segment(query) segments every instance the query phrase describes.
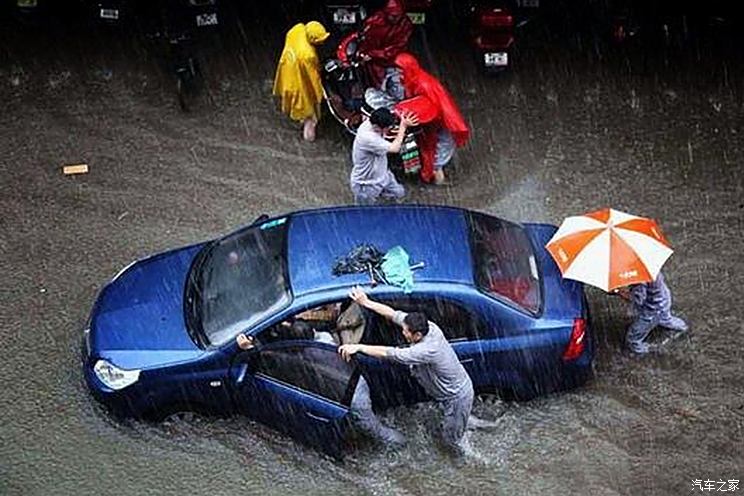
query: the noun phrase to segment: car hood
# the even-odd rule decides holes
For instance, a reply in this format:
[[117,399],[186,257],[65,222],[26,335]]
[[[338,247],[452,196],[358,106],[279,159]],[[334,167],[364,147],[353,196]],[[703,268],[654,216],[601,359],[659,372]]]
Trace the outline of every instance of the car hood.
[[584,299],[583,284],[575,281],[563,278],[561,273],[545,246],[557,230],[556,226],[545,224],[522,224],[534,246],[538,264],[540,268],[544,291],[543,296],[544,303],[543,318],[577,318],[582,316],[584,309]]
[[134,263],[120,272],[101,292],[91,314],[90,343],[91,354],[103,358],[111,359],[118,366],[132,368],[185,360],[202,353],[187,332],[183,309],[183,296],[186,279],[192,262],[202,245],[196,245],[163,253]]

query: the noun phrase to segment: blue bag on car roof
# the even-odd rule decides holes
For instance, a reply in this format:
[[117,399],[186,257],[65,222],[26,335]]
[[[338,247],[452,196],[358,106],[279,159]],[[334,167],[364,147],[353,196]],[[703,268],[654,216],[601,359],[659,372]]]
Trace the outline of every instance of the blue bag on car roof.
[[384,256],[382,262],[381,267],[386,279],[389,284],[401,287],[405,293],[411,293],[413,289],[413,273],[409,265],[409,254],[400,246],[395,246],[388,251]]

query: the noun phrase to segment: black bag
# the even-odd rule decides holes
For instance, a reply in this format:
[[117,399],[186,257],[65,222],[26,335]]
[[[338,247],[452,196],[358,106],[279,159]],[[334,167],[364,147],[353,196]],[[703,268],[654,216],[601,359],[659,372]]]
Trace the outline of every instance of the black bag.
[[374,246],[369,244],[362,244],[352,249],[347,255],[336,260],[332,269],[332,274],[335,276],[346,274],[361,273],[369,273],[374,281],[382,283],[386,283],[384,275],[380,267],[384,256],[384,253]]

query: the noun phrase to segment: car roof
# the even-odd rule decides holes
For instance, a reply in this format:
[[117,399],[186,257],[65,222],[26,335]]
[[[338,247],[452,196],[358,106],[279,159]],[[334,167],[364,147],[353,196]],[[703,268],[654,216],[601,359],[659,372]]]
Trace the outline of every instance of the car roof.
[[397,205],[393,206],[340,207],[303,211],[291,215],[288,230],[287,260],[291,286],[295,297],[315,292],[346,287],[356,284],[369,282],[369,274],[360,274],[333,276],[332,269],[336,260],[344,256],[357,246],[364,243],[372,244],[384,252],[397,245],[402,246],[410,256],[410,264],[424,262],[424,268],[414,271],[415,282],[443,282],[473,284],[473,271],[467,223],[463,210],[457,208],[419,205]]

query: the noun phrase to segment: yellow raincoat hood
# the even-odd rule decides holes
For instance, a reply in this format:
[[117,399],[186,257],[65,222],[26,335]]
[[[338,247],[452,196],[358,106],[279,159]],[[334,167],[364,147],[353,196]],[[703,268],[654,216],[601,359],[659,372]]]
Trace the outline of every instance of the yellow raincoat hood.
[[285,45],[280,58],[276,73],[273,90],[273,94],[279,97],[282,112],[288,115],[292,120],[301,121],[310,118],[318,119],[320,115],[320,106],[323,95],[321,80],[319,59],[314,45],[320,44],[328,38],[329,34],[323,25],[315,20],[305,24],[297,24],[288,31],[285,40]]
[[316,45],[324,42],[330,35],[330,34],[326,29],[320,22],[314,21],[309,21],[305,27],[308,40],[311,44]]

